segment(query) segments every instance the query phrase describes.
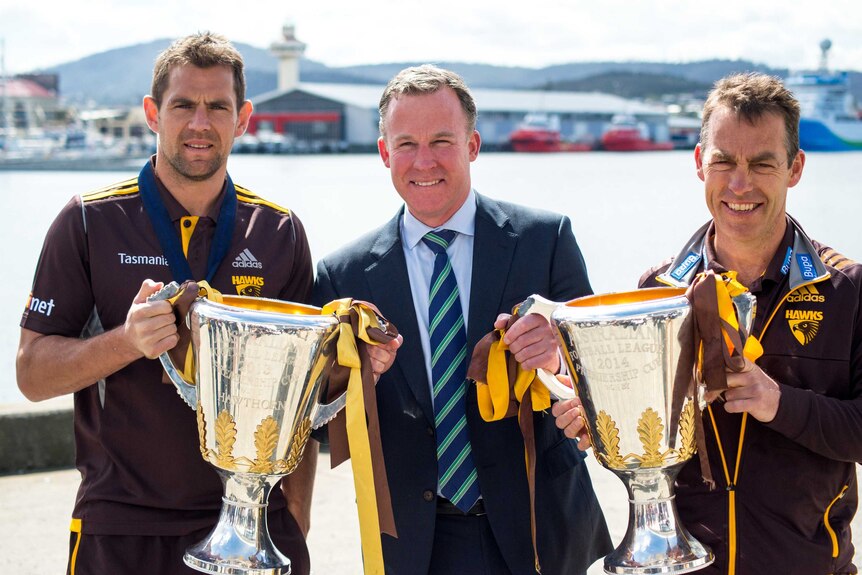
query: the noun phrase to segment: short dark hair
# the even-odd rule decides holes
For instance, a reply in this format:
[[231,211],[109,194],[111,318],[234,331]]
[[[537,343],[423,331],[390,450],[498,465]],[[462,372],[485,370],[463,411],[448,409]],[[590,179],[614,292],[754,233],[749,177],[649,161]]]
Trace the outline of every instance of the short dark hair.
[[704,105],[700,142],[701,146],[706,147],[709,136],[709,121],[713,112],[720,107],[729,108],[740,118],[752,124],[766,114],[776,114],[783,118],[785,126],[785,145],[787,153],[788,165],[792,163],[799,150],[799,130],[800,108],[799,103],[790,90],[787,89],[779,78],[760,73],[733,74],[716,82]]
[[241,54],[224,36],[209,32],[200,32],[177,40],[157,57],[154,67],[151,91],[151,96],[160,108],[162,98],[167,88],[171,69],[176,66],[191,65],[201,68],[208,68],[216,66],[228,66],[233,70],[234,88],[237,100],[237,107],[241,106],[245,100],[245,89],[244,66]]
[[391,79],[385,88],[379,103],[379,129],[381,136],[385,135],[385,127],[384,123],[387,111],[392,100],[404,95],[431,94],[445,87],[450,87],[456,94],[466,115],[468,132],[472,133],[475,129],[478,115],[475,102],[469,89],[461,76],[451,71],[429,64],[404,69]]

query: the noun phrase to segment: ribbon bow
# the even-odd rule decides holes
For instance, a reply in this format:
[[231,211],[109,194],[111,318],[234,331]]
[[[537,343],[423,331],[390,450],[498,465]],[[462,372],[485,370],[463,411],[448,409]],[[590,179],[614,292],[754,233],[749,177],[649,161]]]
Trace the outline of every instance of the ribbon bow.
[[[680,330],[681,351],[675,376],[672,406],[671,429],[676,429],[679,415],[686,395],[697,398],[697,382],[704,382],[707,392],[717,394],[727,389],[727,371],[739,372],[744,369],[746,358],[753,363],[764,353],[759,341],[748,333],[746,326],[740,325],[732,298],[747,291],[746,287],[737,281],[735,272],[720,274],[708,270],[697,275],[685,293],[692,310]],[[695,419],[695,434],[703,479],[712,488],[715,484],[712,476],[706,451],[702,417]]]
[[530,498],[531,528],[536,572],[541,572],[537,550],[535,510],[535,475],[536,455],[533,411],[544,411],[550,407],[550,395],[548,389],[536,378],[536,370],[524,370],[508,351],[508,347],[503,340],[505,333],[520,316],[516,314],[511,316],[505,329],[495,330],[483,337],[474,348],[467,376],[476,382],[478,406],[483,420],[490,422],[517,415],[525,446],[525,461]]
[[346,298],[333,301],[323,307],[320,314],[333,314],[339,321],[336,363],[330,372],[329,399],[334,399],[347,389],[346,407],[329,425],[330,452],[332,468],[351,458],[357,501],[364,568],[366,575],[384,574],[381,533],[397,536],[382,451],[375,386],[366,346],[389,342],[398,335],[396,328],[381,316],[371,304]]

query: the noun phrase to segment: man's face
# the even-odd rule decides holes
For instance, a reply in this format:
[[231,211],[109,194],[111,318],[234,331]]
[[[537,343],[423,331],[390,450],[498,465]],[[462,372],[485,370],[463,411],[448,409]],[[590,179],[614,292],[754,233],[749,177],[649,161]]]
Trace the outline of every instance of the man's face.
[[455,92],[451,88],[445,87],[429,94],[401,96],[391,102],[384,121],[385,135],[378,140],[378,148],[384,163],[390,170],[393,184],[413,215],[427,226],[436,227],[448,220],[461,206],[470,192],[470,163],[479,155],[480,137],[477,131],[468,131],[466,115]]
[[730,243],[772,247],[784,233],[787,190],[800,180],[804,164],[804,152],[800,151],[791,164],[787,164],[784,119],[776,114],[765,114],[752,125],[740,118],[730,109],[722,107],[715,110],[710,119],[708,142],[697,146],[695,154],[698,175],[705,183],[706,204],[715,221],[717,245]]
[[168,84],[159,107],[151,97],[145,98],[144,105],[149,127],[158,134],[158,166],[160,170],[171,170],[176,176],[193,181],[203,181],[209,179],[225,167],[234,139],[245,132],[251,112],[250,101],[237,105],[232,70],[229,66],[217,66],[202,68],[191,65],[173,67],[170,72]]

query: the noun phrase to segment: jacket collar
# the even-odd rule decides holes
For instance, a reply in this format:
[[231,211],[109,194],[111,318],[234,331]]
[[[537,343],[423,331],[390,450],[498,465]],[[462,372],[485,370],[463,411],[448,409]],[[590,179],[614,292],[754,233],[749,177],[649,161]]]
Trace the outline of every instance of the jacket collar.
[[[820,282],[830,277],[830,273],[820,259],[816,249],[797,221],[789,215],[786,215],[788,226],[792,231],[792,247],[782,245],[781,250],[786,250],[781,267],[782,273],[788,273],[790,292],[803,285]],[[676,287],[688,287],[696,275],[704,269],[709,269],[714,262],[710,261],[711,249],[709,242],[714,232],[714,222],[710,220],[695,232],[675,258],[668,270],[656,277],[657,281]]]

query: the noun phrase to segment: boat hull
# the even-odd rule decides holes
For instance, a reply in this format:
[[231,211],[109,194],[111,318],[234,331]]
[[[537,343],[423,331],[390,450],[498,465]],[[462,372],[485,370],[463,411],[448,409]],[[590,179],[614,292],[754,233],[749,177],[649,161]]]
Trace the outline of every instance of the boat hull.
[[862,121],[828,122],[810,118],[800,118],[800,147],[806,151],[862,151]]

